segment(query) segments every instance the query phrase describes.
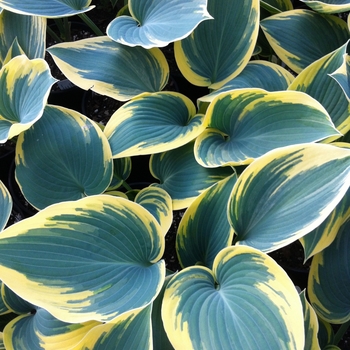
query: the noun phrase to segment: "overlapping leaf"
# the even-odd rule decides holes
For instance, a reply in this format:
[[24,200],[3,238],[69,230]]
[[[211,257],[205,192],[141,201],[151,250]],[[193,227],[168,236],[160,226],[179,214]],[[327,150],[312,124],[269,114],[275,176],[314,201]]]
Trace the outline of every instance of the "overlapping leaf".
[[265,1],[260,1],[260,6],[267,10],[268,11],[272,14],[279,13],[285,11],[291,10],[293,9],[293,5],[291,1],[292,0],[263,0]]
[[0,239],[0,279],[19,296],[33,304],[44,308],[55,317],[65,322],[78,323],[94,320],[103,322],[108,321],[126,312],[148,306],[158,294],[164,282],[165,270],[164,262],[159,260],[164,250],[164,238],[158,223],[148,211],[139,205],[128,200],[107,195],[90,196],[77,201],[59,203],[44,209],[31,218],[24,220],[2,232]]
[[270,92],[260,89],[249,88],[245,89],[238,89],[218,95],[211,103],[206,114],[206,123],[208,127],[195,141],[195,152],[196,160],[204,167],[213,167],[248,164],[254,159],[275,148],[298,143],[313,142],[321,140],[331,136],[340,136],[333,124],[327,112],[320,103],[308,95],[303,93],[287,91]]
[[95,6],[90,6],[92,0],[28,0],[24,1],[18,0],[0,0],[0,5],[3,9],[20,14],[31,15],[52,18],[62,17],[67,16],[71,16],[91,10]]
[[203,114],[196,114],[196,109],[192,101],[184,95],[174,92],[161,92],[150,94],[144,94],[137,98],[125,104],[114,113],[106,126],[104,132],[108,139],[112,150],[113,157],[121,157],[139,155],[143,155],[164,152],[181,146],[189,142],[199,135],[205,128]]
[[131,16],[119,16],[111,22],[107,28],[107,35],[112,39],[122,44],[130,46],[141,46],[147,49],[154,47],[163,47],[174,41],[180,40],[186,37],[203,21],[212,18],[207,10],[207,0],[160,0],[156,1],[150,0],[129,0],[128,6]]
[[187,80],[195,85],[202,86],[209,86],[214,89],[221,87],[224,83],[240,73],[251,58],[257,38],[259,27],[259,1],[253,0],[243,2],[228,0],[211,0],[208,4],[208,11],[215,19],[203,22],[196,28],[190,36],[180,41],[175,42],[174,46],[176,62],[180,70]]
[[311,8],[317,12],[322,13],[330,13],[328,14],[346,12],[350,11],[350,4],[348,0],[316,0],[318,1],[312,0],[303,0],[303,4],[304,3]]
[[169,338],[175,349],[214,349],[227,350],[235,348],[240,349],[303,349],[304,340],[303,312],[299,297],[293,284],[281,267],[271,258],[254,248],[237,246],[224,249],[218,254],[214,262],[212,271],[204,267],[190,267],[181,271],[172,278],[168,284],[165,291],[162,312],[163,322]]
[[66,108],[47,105],[42,118],[30,129],[20,135],[17,142],[16,151],[16,178],[25,197],[35,207],[41,209],[52,204],[67,200],[74,200],[90,195],[103,193],[109,186],[113,171],[112,155],[107,139],[99,127],[86,117],[79,113]]
[[214,260],[219,251],[224,248],[231,245],[233,236],[233,230],[229,223],[227,216],[228,202],[233,186],[237,179],[237,175],[235,174],[217,183],[199,195],[192,203],[186,211],[180,223],[176,237],[176,249],[179,260],[182,267],[201,265],[211,268]]
[[344,134],[350,129],[350,125],[349,121],[350,115],[350,104],[340,86],[330,75],[340,67],[343,62],[343,58],[346,53],[348,42],[331,53],[326,55],[309,66],[298,75],[289,87],[290,90],[295,90],[304,92],[316,99],[325,107],[338,130]]
[[271,151],[255,161],[245,169],[234,186],[229,207],[229,219],[237,235],[236,240],[239,244],[250,245],[267,252],[281,248],[310,232],[320,225],[332,211],[344,196],[350,184],[350,150],[340,148],[324,144],[314,144],[310,143],[289,146]]
[[166,152],[152,155],[150,162],[150,169],[153,176],[161,181],[153,186],[158,186],[164,189],[171,197],[173,201],[173,210],[178,210],[188,207],[199,194],[217,182],[231,175],[233,171],[230,167],[213,169],[203,168],[195,159],[193,149],[193,141],[179,148]]
[[169,67],[164,55],[158,48],[147,50],[140,47],[130,47],[117,43],[105,36],[80,40],[73,43],[63,43],[52,46],[47,50],[53,57],[54,60],[66,77],[79,87],[86,90],[90,89],[98,93],[123,101],[128,100],[144,92],[156,92],[162,90],[168,81]]
[[280,13],[262,20],[260,24],[271,46],[282,61],[295,72],[299,73],[306,67],[316,60],[335,50],[344,44],[349,39],[349,31],[345,22],[341,19],[335,16],[325,15],[312,11],[299,9]]
[[10,194],[8,190],[2,181],[0,181],[0,229],[0,233],[6,225],[10,216],[12,209],[12,199]]
[[56,80],[51,76],[48,65],[43,59],[37,59],[29,60],[26,56],[22,55],[14,58],[1,68],[0,73],[0,134],[0,143],[3,143],[27,129],[37,121],[42,115],[51,87]]
[[347,221],[340,229],[335,239],[330,246],[314,256],[312,262],[309,273],[308,290],[309,299],[313,307],[320,316],[325,320],[331,323],[346,323],[350,318],[350,297],[348,291],[350,287],[350,276],[348,267],[349,265],[349,249],[350,241],[349,237],[350,221]]
[[343,56],[343,62],[341,66],[334,72],[329,75],[335,79],[342,89],[349,103],[350,101],[350,56],[346,54],[346,55]]

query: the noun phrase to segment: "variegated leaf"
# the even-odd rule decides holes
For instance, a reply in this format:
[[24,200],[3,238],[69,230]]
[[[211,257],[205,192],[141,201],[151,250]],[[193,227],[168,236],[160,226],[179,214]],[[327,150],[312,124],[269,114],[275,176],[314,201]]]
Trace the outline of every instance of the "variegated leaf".
[[330,76],[335,79],[342,89],[349,103],[350,101],[350,56],[346,53],[343,57],[343,62],[341,66],[336,70],[332,73],[331,72]]
[[326,13],[331,14],[336,13],[336,14],[350,11],[350,4],[348,0],[312,0],[303,0],[303,4],[304,3],[312,9],[317,12],[322,13]]
[[12,199],[10,194],[8,190],[2,181],[0,179],[0,229],[0,233],[6,225],[10,216],[12,209]]

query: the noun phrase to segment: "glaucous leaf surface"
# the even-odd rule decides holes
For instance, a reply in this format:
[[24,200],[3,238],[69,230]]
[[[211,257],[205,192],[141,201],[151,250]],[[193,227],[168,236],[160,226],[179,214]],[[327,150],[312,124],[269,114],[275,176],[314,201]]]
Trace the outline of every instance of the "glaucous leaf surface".
[[237,236],[235,239],[237,243],[255,247],[266,252],[270,252],[285,246],[305,235],[313,230],[323,222],[344,196],[350,184],[350,150],[324,144],[317,144],[307,143],[279,148],[269,152],[256,160],[245,169],[236,182],[231,195],[229,206],[229,220]]
[[248,63],[247,65],[239,75],[226,83],[220,88],[205,96],[199,98],[200,101],[207,102],[211,102],[215,97],[224,92],[236,89],[247,88],[260,88],[269,91],[277,91],[286,90],[292,82],[294,78],[292,74],[280,65],[268,61],[256,60]]
[[257,38],[259,27],[259,0],[250,0],[242,2],[235,0],[212,0],[208,2],[208,11],[215,19],[203,22],[196,28],[190,36],[180,41],[175,42],[174,47],[176,62],[181,72],[189,82],[195,85],[202,86],[208,86],[213,89],[217,89],[225,83],[241,72],[250,59],[253,52]]
[[267,10],[272,14],[279,13],[285,11],[291,10],[293,9],[293,5],[291,0],[263,0],[265,1],[260,1],[260,6]]
[[320,1],[320,0],[315,1],[309,0],[303,0],[303,4],[304,3],[312,9],[317,12],[322,13],[329,13],[327,14],[347,12],[350,10],[350,5],[349,0],[324,0]]
[[208,128],[196,138],[194,151],[196,159],[202,166],[211,168],[230,165],[230,166],[249,164],[254,159],[273,149],[298,143],[315,142],[333,136],[340,136],[324,107],[316,100],[304,93],[287,91],[269,92],[265,90],[252,88],[233,90],[219,95],[213,100],[207,110],[205,123]]
[[201,265],[211,268],[214,260],[219,251],[231,245],[234,233],[232,228],[229,223],[227,215],[228,206],[228,202],[233,186],[237,180],[237,175],[234,174],[215,184],[200,194],[187,209],[183,216],[179,225],[176,237],[176,250],[180,264],[183,268],[188,266]]
[[108,191],[114,190],[122,186],[123,182],[127,179],[131,172],[132,163],[130,157],[126,157],[122,158],[117,158],[113,159],[113,177],[111,182],[108,188]]
[[36,306],[28,302],[20,297],[4,284],[2,282],[1,287],[1,297],[5,305],[7,305],[7,308],[13,312],[17,314],[27,314],[36,310]]
[[288,89],[305,92],[320,102],[325,108],[329,114],[334,124],[339,131],[344,134],[350,130],[350,104],[345,95],[342,89],[339,85],[330,75],[341,66],[343,62],[343,58],[347,51],[348,41],[347,43],[316,61],[311,64],[300,73],[294,80]]
[[14,58],[1,68],[0,73],[0,91],[2,103],[0,105],[0,143],[3,143],[31,127],[42,116],[44,109],[51,87],[57,81],[51,76],[48,64],[42,59],[36,59],[30,60],[24,55],[14,57]]
[[7,223],[11,213],[12,209],[12,199],[10,194],[7,188],[1,180],[0,181],[0,232],[3,230]]
[[162,90],[168,81],[169,67],[164,54],[157,48],[147,50],[141,47],[129,47],[115,42],[106,36],[100,36],[67,43],[63,43],[52,46],[46,50],[52,55],[55,62],[66,77],[79,87],[86,90],[90,89],[100,94],[114,98],[121,101],[126,101],[144,92],[156,92]]
[[55,204],[40,211],[36,215],[11,226],[2,232],[0,239],[0,277],[3,282],[22,298],[33,304],[45,309],[56,318],[65,322],[78,323],[94,320],[103,322],[110,321],[121,314],[137,309],[141,309],[150,304],[158,294],[163,284],[165,276],[165,265],[163,260],[159,260],[164,253],[164,238],[159,225],[155,219],[148,211],[138,204],[125,199],[106,195],[98,195],[85,198],[80,200]]
[[343,62],[339,68],[331,74],[330,75],[331,77],[335,79],[342,89],[349,103],[350,101],[350,56],[346,53],[343,57]]
[[128,5],[131,16],[119,16],[110,23],[107,28],[107,35],[112,39],[122,44],[130,46],[141,46],[147,49],[154,47],[163,47],[174,41],[180,40],[186,37],[204,20],[212,19],[207,10],[207,0],[129,0]]
[[25,314],[16,318],[7,324],[4,330],[4,342],[7,350],[43,350],[41,349],[50,350],[66,350],[71,349],[73,345],[77,343],[83,338],[89,330],[100,323],[95,321],[92,321],[81,324],[72,324],[60,321],[56,319],[43,308],[37,308],[34,314]]
[[45,54],[46,26],[46,18],[42,17],[19,14],[7,11],[3,11],[0,15],[0,61],[1,65],[6,64],[5,59],[8,55],[9,50],[13,44],[14,40],[16,40],[18,44],[28,58],[32,59],[37,58],[44,58]]
[[280,13],[261,20],[260,25],[267,39],[277,55],[287,66],[297,73],[299,73],[310,64],[343,45],[349,38],[349,31],[345,21],[335,16],[320,14],[310,10],[298,9]]
[[25,197],[35,208],[42,209],[52,204],[67,200],[75,200],[91,195],[103,193],[108,187],[112,178],[113,169],[112,154],[107,139],[99,127],[88,118],[73,110],[57,106],[47,105],[41,119],[28,130],[19,136],[16,146],[16,178]]
[[163,152],[180,147],[196,138],[205,128],[204,122],[204,115],[200,114],[196,114],[196,108],[193,103],[188,97],[176,92],[160,92],[151,94],[143,94],[120,107],[112,116],[106,125],[104,132],[108,140],[112,150],[113,157],[118,158],[127,156],[144,155]]
[[162,309],[163,322],[170,341],[175,349],[209,349],[216,350],[247,349],[303,349],[304,341],[304,330],[302,305],[294,285],[282,268],[271,258],[260,251],[250,247],[235,246],[223,249],[215,258],[212,271],[206,267],[194,266],[186,268],[174,276],[168,284],[165,291]]
[[[0,295],[0,316],[6,315],[7,314],[11,312],[7,306],[4,301],[4,299],[2,295]],[[2,288],[4,286],[2,282],[0,280],[0,287]]]
[[152,155],[150,161],[150,166],[151,174],[160,181],[160,184],[156,184],[152,185],[163,188],[171,197],[173,201],[173,210],[179,210],[188,207],[199,194],[217,182],[229,176],[234,172],[231,167],[225,167],[214,169],[203,168],[195,159],[193,151],[193,141],[179,148],[166,152]]
[[18,0],[0,0],[0,5],[3,9],[20,14],[29,15],[52,18],[56,18],[75,15],[91,10],[95,6],[90,6],[92,0],[28,0],[24,1]]
[[348,292],[350,287],[350,283],[349,262],[350,236],[349,237],[350,221],[348,220],[340,229],[335,239],[330,246],[314,256],[310,267],[308,285],[308,294],[311,304],[317,313],[325,320],[331,323],[339,324],[347,322],[350,318],[350,297]]

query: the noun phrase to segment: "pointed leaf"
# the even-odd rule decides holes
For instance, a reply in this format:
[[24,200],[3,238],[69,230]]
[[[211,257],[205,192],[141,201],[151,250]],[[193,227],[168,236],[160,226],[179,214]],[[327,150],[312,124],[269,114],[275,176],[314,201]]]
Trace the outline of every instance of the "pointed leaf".
[[294,285],[280,266],[271,258],[265,254],[250,247],[238,247],[225,248],[218,254],[214,262],[213,271],[203,267],[189,267],[176,274],[167,285],[163,301],[162,316],[165,328],[172,344],[177,349],[212,349],[229,350],[233,348],[242,349],[303,349],[304,340],[303,315],[301,303]]
[[217,183],[200,194],[192,203],[186,211],[180,223],[176,237],[176,249],[179,260],[182,267],[186,267],[196,265],[202,265],[212,269],[214,259],[221,249],[231,245],[233,237],[233,230],[229,223],[227,216],[228,202],[233,186],[237,180],[237,175],[234,174]]
[[314,256],[310,268],[308,286],[308,293],[311,304],[317,313],[325,320],[331,323],[341,324],[350,320],[350,297],[348,291],[350,287],[350,278],[348,266],[349,266],[349,246],[350,242],[349,235],[350,223],[348,220],[340,229],[335,239],[330,246]]
[[350,101],[350,56],[346,54],[346,55],[343,56],[343,62],[342,64],[337,70],[330,74],[331,77],[335,79],[342,89],[349,103]]
[[238,237],[236,239],[239,244],[250,245],[267,252],[281,248],[310,232],[322,223],[344,196],[350,184],[350,150],[340,148],[324,144],[300,144],[273,150],[255,161],[243,171],[233,189],[229,209],[229,219]]
[[213,20],[203,22],[196,28],[190,36],[180,41],[175,42],[174,46],[176,62],[180,70],[187,80],[195,85],[202,86],[210,86],[210,88],[216,89],[241,72],[250,59],[254,49],[257,38],[259,27],[259,0],[249,0],[244,2],[228,0],[212,0],[208,2],[208,11],[213,16]]
[[148,211],[139,205],[126,199],[105,195],[86,197],[78,201],[58,203],[42,210],[34,216],[8,228],[0,235],[0,279],[18,295],[31,303],[44,308],[55,317],[65,322],[78,323],[93,320],[104,322],[109,321],[117,316],[134,309],[142,308],[151,303],[159,292],[163,284],[165,272],[164,262],[159,260],[164,250],[164,238],[158,223]]
[[0,143],[2,143],[26,130],[38,120],[42,115],[51,87],[56,80],[52,77],[47,63],[42,59],[29,60],[26,56],[22,55],[14,58],[0,70],[0,90],[1,94],[0,113]]
[[107,35],[112,39],[122,44],[130,46],[141,46],[147,49],[154,47],[163,47],[174,41],[180,40],[186,37],[203,21],[212,18],[207,10],[207,0],[160,0],[156,1],[150,0],[130,0],[128,4],[129,9],[132,16],[119,16],[111,22],[107,28]]
[[350,11],[350,4],[348,0],[321,0],[323,1],[317,0],[303,0],[303,4],[304,3],[312,9],[317,12],[322,13],[326,13],[330,14],[334,13],[338,14],[339,13],[346,12]]
[[25,197],[34,207],[42,209],[49,205],[66,200],[74,200],[90,195],[103,193],[109,186],[112,176],[112,156],[108,141],[99,127],[82,114],[66,108],[47,105],[42,118],[30,129],[20,135],[17,142],[16,151],[16,178]]
[[8,50],[7,54],[4,59],[3,62],[3,64],[7,64],[13,58],[17,56],[24,55],[26,54],[20,46],[16,37]]
[[185,208],[189,206],[197,196],[207,188],[230,175],[234,172],[230,167],[213,169],[205,169],[196,162],[193,151],[193,141],[179,148],[166,152],[152,155],[150,161],[150,169],[153,176],[160,180],[160,184],[153,185],[163,188],[171,197],[173,201],[173,210],[177,210]]
[[310,64],[343,45],[349,39],[349,31],[345,22],[341,19],[335,16],[325,15],[312,11],[299,9],[285,12],[268,17],[260,22],[261,27],[270,44],[280,59],[295,72],[299,73]]
[[249,62],[242,72],[236,77],[226,83],[220,88],[205,96],[199,98],[200,101],[207,102],[211,102],[215,97],[224,92],[236,89],[245,88],[260,88],[269,91],[277,91],[286,90],[293,80],[294,78],[291,73],[281,66],[268,61],[257,60]]
[[[63,43],[52,46],[47,50],[53,57],[55,62],[66,77],[79,87],[86,90],[90,89],[96,92],[116,99],[122,101],[128,100],[144,92],[153,92],[160,91],[167,83],[169,72],[169,67],[164,55],[160,50],[156,48],[149,50],[138,47],[133,48],[123,45],[117,43],[107,37],[98,37],[80,40],[73,43]],[[98,66],[95,62],[99,62]]]
[[179,147],[189,142],[198,136],[205,128],[203,121],[204,116],[200,114],[196,114],[196,109],[192,101],[182,94],[175,92],[161,92],[150,94],[144,94],[123,105],[114,113],[104,129],[104,132],[108,139],[111,146],[113,157],[120,157],[142,155],[163,152]]
[[262,0],[260,2],[260,6],[264,8],[270,12],[271,14],[278,13],[285,11],[291,10],[293,9],[293,5],[291,0],[266,0],[262,1]]
[[31,15],[51,18],[55,18],[75,15],[91,10],[95,6],[88,6],[91,4],[91,0],[28,0],[24,1],[18,0],[0,0],[0,6],[4,9],[15,13]]
[[0,232],[3,230],[7,223],[11,213],[12,209],[12,199],[10,194],[8,190],[2,181],[0,179]]
[[231,166],[247,164],[256,158],[273,149],[297,143],[314,142],[339,134],[335,128],[327,112],[318,101],[306,94],[288,91],[270,92],[260,89],[248,88],[250,89],[239,89],[220,94],[211,103],[206,113],[206,121],[208,128],[195,141],[195,153],[196,159],[202,166],[207,167]]
[[349,109],[350,104],[341,88],[335,80],[329,75],[332,73],[343,63],[343,58],[346,53],[348,43],[347,43],[338,49],[313,63],[305,69],[297,76],[288,89],[305,92],[320,102],[328,112],[334,124],[341,133],[345,134],[350,128],[350,118]]

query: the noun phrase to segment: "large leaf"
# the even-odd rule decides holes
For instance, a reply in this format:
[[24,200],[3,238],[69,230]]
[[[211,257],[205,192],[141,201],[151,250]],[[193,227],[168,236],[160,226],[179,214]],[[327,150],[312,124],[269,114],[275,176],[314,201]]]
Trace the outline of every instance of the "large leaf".
[[309,299],[313,307],[320,316],[325,320],[331,323],[344,323],[350,320],[350,297],[348,292],[350,287],[349,258],[350,234],[349,236],[350,221],[347,221],[341,228],[332,244],[322,251],[314,256],[312,262],[309,273],[308,290]]
[[207,0],[129,0],[128,6],[131,16],[119,16],[111,22],[107,28],[107,35],[117,42],[130,46],[141,46],[147,49],[154,47],[163,47],[174,41],[180,40],[188,36],[197,27],[200,22],[212,18],[207,10]]
[[229,177],[217,183],[202,193],[196,199],[189,207],[186,211],[180,223],[176,237],[176,249],[179,260],[182,267],[186,267],[196,265],[202,265],[211,268],[214,260],[219,251],[224,248],[231,245],[234,233],[227,218],[228,200],[233,187],[237,179],[237,175],[234,174]]
[[335,128],[327,112],[318,101],[306,94],[298,92],[291,93],[291,91],[268,92],[261,89],[248,88],[246,89],[238,89],[218,95],[211,103],[206,113],[206,123],[208,127],[195,141],[195,153],[196,159],[203,167],[216,167],[229,165],[233,166],[237,165],[248,164],[254,159],[273,149],[293,144],[319,141],[331,136],[341,136]]
[[335,79],[342,89],[349,103],[350,101],[350,56],[346,53],[343,57],[343,62],[339,68],[329,75]]
[[204,116],[200,114],[196,114],[196,109],[192,101],[182,94],[175,92],[160,92],[151,94],[144,94],[123,105],[112,116],[105,127],[104,132],[111,146],[113,157],[120,157],[142,155],[163,152],[179,147],[189,142],[199,135],[206,128],[203,122]]
[[164,248],[164,238],[159,225],[151,214],[141,206],[126,199],[105,195],[87,197],[77,201],[59,203],[44,209],[35,215],[3,231],[0,238],[0,279],[22,298],[45,309],[55,317],[65,322],[78,323],[93,320],[104,322],[109,321],[123,313],[149,305],[159,292],[163,284],[165,275],[165,261],[158,261],[163,254]]
[[86,117],[75,111],[61,107],[47,105],[41,119],[30,129],[19,136],[16,147],[16,178],[25,197],[35,207],[41,209],[51,204],[67,200],[75,200],[90,195],[103,193],[108,187],[111,181],[113,170],[112,154],[107,139],[99,127]]
[[19,314],[27,314],[32,312],[36,310],[36,306],[26,301],[20,297],[5,285],[6,284],[1,283],[1,296],[2,300],[9,310],[10,310],[14,313]]
[[45,54],[46,26],[46,19],[43,17],[21,15],[7,11],[3,11],[0,15],[0,61],[2,65],[15,39],[26,55],[29,59],[40,58],[44,58]]
[[249,62],[242,72],[236,77],[226,83],[220,88],[212,92],[208,95],[199,98],[200,101],[207,102],[211,102],[217,95],[231,90],[243,88],[260,88],[269,91],[275,91],[286,90],[292,82],[294,78],[292,74],[280,65],[267,61],[257,60]]
[[45,310],[41,308],[37,308],[34,314],[26,314],[16,318],[6,325],[4,329],[4,341],[7,350],[43,350],[41,349],[50,350],[66,350],[71,349],[73,345],[79,342],[87,334],[90,329],[99,324],[99,322],[93,321],[87,322],[83,324],[72,324],[63,322],[56,319]]
[[90,5],[92,0],[28,0],[24,1],[18,0],[0,0],[0,5],[3,9],[20,14],[32,15],[51,18],[70,16],[85,12],[90,10],[95,7]]
[[10,194],[3,182],[0,179],[0,233],[6,225],[10,216],[12,209],[12,199]]
[[79,87],[86,90],[90,89],[100,94],[105,95],[123,101],[128,100],[144,92],[156,92],[161,90],[166,84],[168,80],[169,70],[168,64],[163,53],[157,48],[147,50],[140,47],[130,47],[117,43],[105,36],[90,38],[77,41],[73,43],[63,43],[52,46],[47,50],[53,57],[54,60],[66,77]]
[[154,186],[159,186],[169,193],[173,201],[173,210],[178,210],[188,207],[199,194],[212,185],[232,174],[233,170],[229,167],[224,168],[210,169],[202,167],[195,159],[193,151],[193,141],[179,148],[166,152],[152,155],[150,161],[150,169],[153,176],[160,180],[160,184],[154,184]]
[[210,88],[216,89],[241,72],[250,59],[254,49],[257,38],[259,27],[259,0],[249,0],[244,2],[237,0],[210,0],[208,4],[208,10],[215,20],[206,21],[200,24],[193,32],[190,36],[174,44],[176,62],[181,72],[192,84],[200,86],[210,86]]
[[335,80],[330,75],[341,66],[343,62],[343,58],[346,53],[348,43],[346,43],[333,52],[321,58],[306,68],[297,76],[288,89],[305,92],[320,102],[325,107],[338,130],[344,134],[350,129],[350,104],[341,88]]
[[282,61],[293,70],[298,73],[310,64],[343,45],[349,39],[349,31],[345,21],[335,16],[320,14],[312,10],[296,10],[288,11],[274,15],[262,20],[260,24],[271,46]]
[[261,0],[259,5],[268,11],[272,14],[279,13],[285,11],[291,10],[293,9],[293,5],[291,0]]
[[303,0],[303,4],[304,3],[311,8],[317,12],[324,13],[330,13],[328,14],[335,13],[339,13],[346,12],[350,11],[350,4],[348,0],[321,0],[323,1],[317,0],[318,1],[312,0]]
[[52,77],[47,63],[42,59],[36,59],[30,60],[24,55],[15,57],[1,68],[0,73],[0,143],[2,143],[26,130],[42,116],[43,112],[51,87],[56,80]]
[[238,247],[225,248],[218,254],[214,262],[213,271],[203,267],[190,267],[181,271],[173,277],[167,285],[164,297],[162,312],[163,322],[169,338],[175,349],[203,349],[220,350],[243,349],[303,349],[304,340],[303,312],[299,297],[293,284],[281,267],[271,258],[259,251],[250,247]]
[[321,224],[344,196],[350,184],[350,150],[340,148],[324,144],[301,144],[273,150],[255,161],[245,169],[234,186],[229,207],[229,219],[237,235],[236,241],[240,244],[253,246],[266,252],[272,251],[285,246],[308,233]]

